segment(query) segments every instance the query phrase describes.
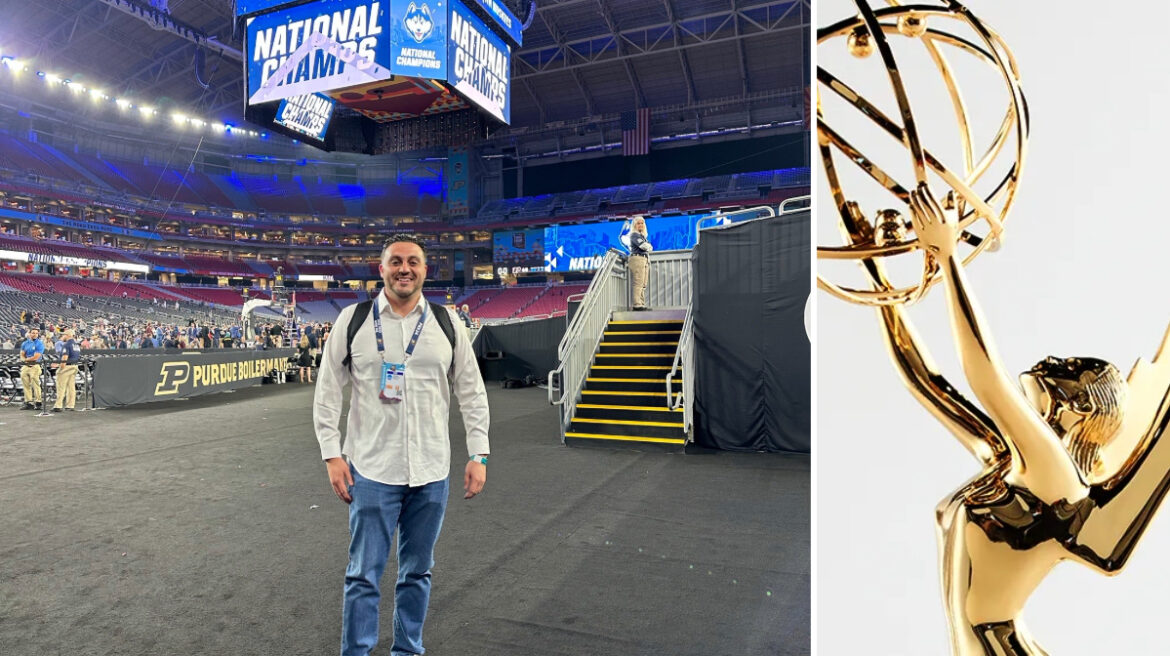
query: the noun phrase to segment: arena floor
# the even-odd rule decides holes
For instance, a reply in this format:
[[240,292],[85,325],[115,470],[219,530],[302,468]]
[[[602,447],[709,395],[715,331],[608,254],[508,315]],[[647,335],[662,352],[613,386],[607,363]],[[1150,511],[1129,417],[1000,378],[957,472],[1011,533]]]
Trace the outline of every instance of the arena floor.
[[[311,386],[260,387],[188,401],[42,417],[0,407],[0,644],[5,655],[336,654],[339,646],[341,590],[348,540],[345,508],[329,488],[311,428]],[[541,389],[506,390],[490,387],[492,456],[485,493],[473,501],[462,500],[462,458],[454,457],[452,496],[439,544],[425,644],[431,656],[647,654],[651,655],[793,655],[809,653],[809,458],[750,454],[672,455],[561,447],[556,436],[556,415]],[[390,653],[391,597],[384,597],[379,655]],[[456,455],[463,453],[461,420],[452,422]]]

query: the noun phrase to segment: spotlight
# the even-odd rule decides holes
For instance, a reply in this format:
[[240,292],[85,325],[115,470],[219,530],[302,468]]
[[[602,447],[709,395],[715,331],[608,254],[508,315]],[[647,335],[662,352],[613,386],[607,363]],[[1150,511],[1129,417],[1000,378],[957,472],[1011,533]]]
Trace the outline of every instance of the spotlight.
[[203,127],[205,124],[204,120],[198,119],[193,118],[189,120],[191,124],[197,127]]
[[155,114],[156,110],[150,107],[146,106],[142,106],[138,109],[145,117],[149,117]]
[[50,73],[38,74],[43,76],[44,80],[51,84],[56,84],[61,82],[63,80],[58,75]]
[[114,101],[120,109],[125,109],[131,106],[131,102],[128,100],[119,98]]
[[185,123],[187,121],[187,117],[180,113],[172,113],[172,117],[175,122],[179,124]]

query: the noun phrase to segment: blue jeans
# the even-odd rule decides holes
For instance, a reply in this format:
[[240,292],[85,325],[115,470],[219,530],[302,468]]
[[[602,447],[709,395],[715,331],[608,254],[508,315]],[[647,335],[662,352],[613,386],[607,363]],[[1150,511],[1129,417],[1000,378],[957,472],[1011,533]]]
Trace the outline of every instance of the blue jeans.
[[448,497],[448,483],[446,479],[418,487],[382,484],[363,477],[351,466],[354,484],[351,489],[349,562],[346,572],[343,603],[342,656],[367,656],[377,643],[379,631],[380,580],[387,564],[394,532],[398,531],[398,574],[395,593],[393,656],[423,653],[422,632],[429,601],[434,546],[440,532]]

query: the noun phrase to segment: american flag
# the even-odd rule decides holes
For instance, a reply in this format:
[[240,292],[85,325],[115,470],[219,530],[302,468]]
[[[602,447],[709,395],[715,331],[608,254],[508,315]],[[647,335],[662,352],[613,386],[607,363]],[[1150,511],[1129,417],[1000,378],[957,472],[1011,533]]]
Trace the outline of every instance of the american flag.
[[650,111],[647,107],[635,111],[623,112],[621,116],[622,142],[622,152],[623,156],[647,155],[649,151],[650,139]]

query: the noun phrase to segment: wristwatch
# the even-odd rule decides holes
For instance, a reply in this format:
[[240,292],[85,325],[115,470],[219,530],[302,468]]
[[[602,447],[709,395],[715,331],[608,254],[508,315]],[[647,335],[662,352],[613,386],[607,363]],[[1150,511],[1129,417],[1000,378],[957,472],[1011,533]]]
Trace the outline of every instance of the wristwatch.
[[480,463],[486,466],[488,461],[488,457],[480,455],[474,455],[470,457],[471,461]]

